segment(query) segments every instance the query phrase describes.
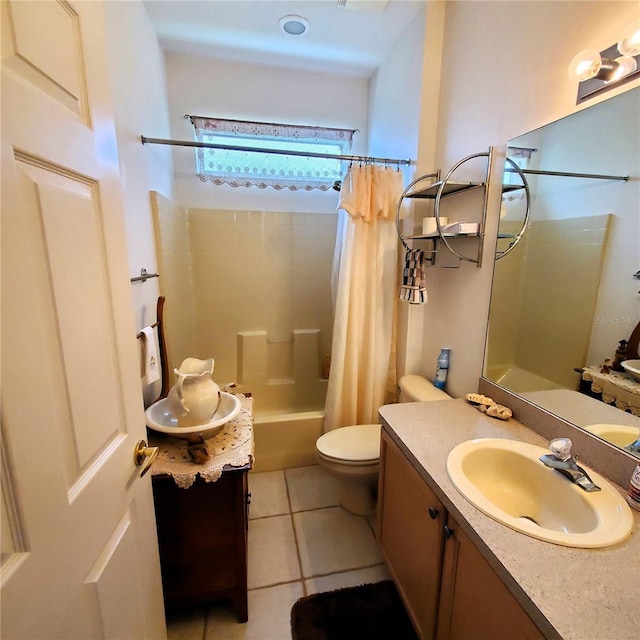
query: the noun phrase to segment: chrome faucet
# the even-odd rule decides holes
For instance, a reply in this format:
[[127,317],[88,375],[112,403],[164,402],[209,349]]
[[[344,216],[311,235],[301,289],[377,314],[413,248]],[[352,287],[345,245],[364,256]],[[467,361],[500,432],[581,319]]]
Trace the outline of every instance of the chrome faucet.
[[567,438],[558,438],[550,441],[549,446],[552,455],[547,454],[540,457],[540,461],[544,463],[546,466],[556,470],[587,492],[592,492],[601,490],[591,479],[585,470],[577,464],[577,455],[571,456],[572,441]]
[[637,454],[640,453],[640,438],[633,442],[628,445],[625,446],[624,449],[626,451]]

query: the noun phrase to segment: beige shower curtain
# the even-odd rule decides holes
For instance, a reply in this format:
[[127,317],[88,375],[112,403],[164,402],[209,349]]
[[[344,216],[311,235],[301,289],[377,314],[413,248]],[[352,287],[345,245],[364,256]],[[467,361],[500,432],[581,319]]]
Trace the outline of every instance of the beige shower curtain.
[[340,197],[336,257],[334,261],[334,320],[331,365],[325,409],[325,432],[343,426],[378,422],[378,409],[384,403],[391,358],[396,296],[397,242],[395,223],[395,209],[403,188],[402,174],[394,169],[367,165],[352,167],[343,182]]

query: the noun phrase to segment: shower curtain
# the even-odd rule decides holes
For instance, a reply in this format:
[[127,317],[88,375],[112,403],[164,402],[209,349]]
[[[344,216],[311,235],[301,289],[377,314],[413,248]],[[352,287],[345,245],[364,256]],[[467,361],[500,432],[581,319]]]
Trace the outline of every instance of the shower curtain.
[[325,432],[343,426],[378,422],[378,408],[384,404],[390,365],[394,365],[391,358],[396,298],[397,240],[395,221],[395,209],[403,188],[402,173],[391,168],[366,165],[352,167],[343,181],[340,195],[338,228],[333,276],[334,294],[334,322],[330,372],[325,407]]

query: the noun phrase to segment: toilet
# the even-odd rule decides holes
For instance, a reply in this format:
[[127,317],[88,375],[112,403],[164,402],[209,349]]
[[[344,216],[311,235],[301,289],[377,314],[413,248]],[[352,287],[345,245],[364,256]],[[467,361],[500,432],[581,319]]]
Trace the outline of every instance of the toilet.
[[[373,514],[375,507],[375,499],[380,457],[380,424],[369,424],[342,427],[325,433],[316,442],[316,457],[318,464],[339,481],[341,494],[340,499],[341,506],[354,514],[367,516]],[[420,376],[411,374],[403,376],[399,382],[399,402],[417,402],[452,399],[447,393],[437,388],[428,380]]]

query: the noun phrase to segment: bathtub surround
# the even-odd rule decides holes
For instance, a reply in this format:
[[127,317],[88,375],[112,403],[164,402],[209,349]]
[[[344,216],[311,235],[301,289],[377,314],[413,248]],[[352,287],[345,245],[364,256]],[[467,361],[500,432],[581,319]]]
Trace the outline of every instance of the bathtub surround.
[[511,369],[518,368],[550,381],[550,389],[555,385],[575,389],[578,377],[573,368],[586,361],[606,246],[607,237],[612,215],[606,215],[532,221],[521,244],[522,250],[513,253],[496,263],[489,323],[486,365],[488,372],[492,371],[501,376]]
[[384,403],[390,362],[393,333],[397,274],[397,236],[394,222],[395,206],[402,190],[402,174],[390,168],[371,166],[353,166],[343,181],[340,195],[339,215],[342,219],[336,241],[336,259],[333,267],[337,270],[331,367],[325,409],[325,431],[344,426],[377,422],[377,410]]
[[[240,390],[253,393],[256,403],[256,417],[267,414],[320,410],[323,406],[326,383],[322,378],[322,361],[330,351],[332,319],[330,288],[330,276],[335,240],[336,214],[328,214],[204,209],[182,210],[157,197],[159,211],[156,217],[156,234],[168,276],[163,279],[163,294],[167,296],[166,312],[174,314],[168,326],[176,335],[175,342],[168,336],[173,367],[186,356],[214,357],[216,362],[215,380],[221,385],[237,381]],[[164,215],[165,208],[181,215],[172,218]]]

